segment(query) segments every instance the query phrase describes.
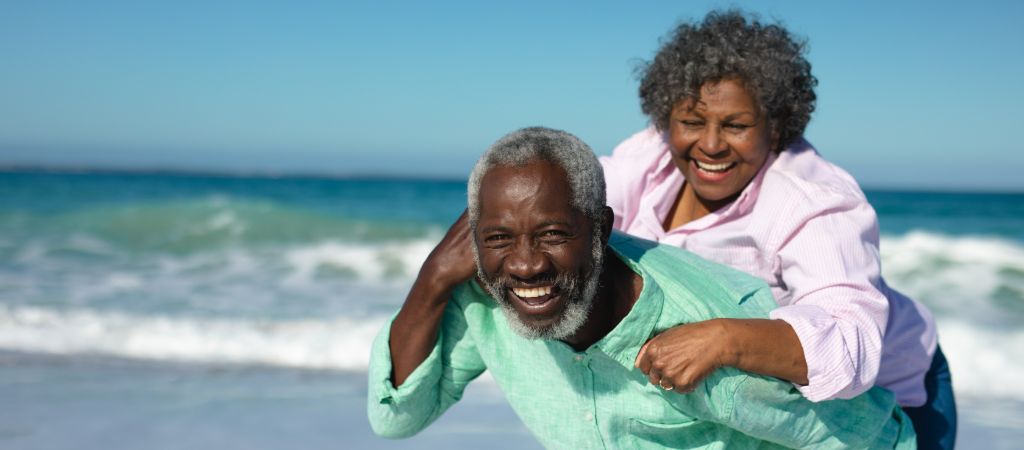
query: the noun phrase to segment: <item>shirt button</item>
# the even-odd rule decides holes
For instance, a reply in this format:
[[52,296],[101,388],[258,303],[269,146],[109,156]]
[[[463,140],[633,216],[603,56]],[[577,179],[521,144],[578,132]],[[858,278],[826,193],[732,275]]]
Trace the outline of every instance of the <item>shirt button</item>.
[[583,355],[578,354],[574,356],[575,361],[579,362],[582,361],[583,361],[584,357]]
[[594,417],[592,413],[591,412],[587,412],[584,416],[584,420],[589,422],[592,421],[593,421]]

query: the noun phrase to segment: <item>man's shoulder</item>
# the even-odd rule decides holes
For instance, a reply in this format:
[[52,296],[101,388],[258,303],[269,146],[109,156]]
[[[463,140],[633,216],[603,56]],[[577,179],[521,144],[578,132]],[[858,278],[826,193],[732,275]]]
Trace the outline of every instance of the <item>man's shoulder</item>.
[[[608,245],[625,259],[628,263],[645,276],[645,283],[654,283],[665,296],[667,305],[674,305],[691,313],[704,311],[704,315],[724,317],[736,314],[744,316],[762,316],[775,307],[769,287],[763,280],[733,268],[708,260],[681,248],[644,239],[614,231]],[[741,308],[726,305],[745,304]]]
[[497,307],[497,303],[493,300],[484,288],[473,278],[457,286],[452,292],[449,304],[456,308],[464,315],[476,315],[488,313]]
[[727,288],[743,291],[747,291],[767,286],[764,282],[758,278],[722,264],[703,258],[687,250],[671,245],[663,244],[616,231],[613,231],[609,244],[614,250],[637,265],[643,270],[657,275],[666,274],[684,283],[693,279],[710,279]]

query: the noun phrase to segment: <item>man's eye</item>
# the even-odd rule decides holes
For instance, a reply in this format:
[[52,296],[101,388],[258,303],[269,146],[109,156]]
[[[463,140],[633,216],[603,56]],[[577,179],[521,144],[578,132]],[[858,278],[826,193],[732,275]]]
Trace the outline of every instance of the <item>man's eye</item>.
[[485,239],[486,242],[500,242],[508,239],[510,237],[506,234],[495,234],[491,235],[488,235]]
[[563,239],[568,236],[568,233],[560,230],[545,230],[540,235],[541,238],[552,239]]

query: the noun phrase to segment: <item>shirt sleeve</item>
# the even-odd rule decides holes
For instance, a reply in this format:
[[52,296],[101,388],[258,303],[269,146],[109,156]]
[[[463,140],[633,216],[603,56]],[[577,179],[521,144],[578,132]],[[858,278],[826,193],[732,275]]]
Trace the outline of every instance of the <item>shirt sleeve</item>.
[[613,210],[614,216],[613,229],[624,230],[635,219],[647,180],[656,158],[661,152],[661,139],[653,127],[641,131],[620,143],[609,156],[603,156],[598,159],[603,168],[606,187],[606,203]]
[[754,375],[746,375],[732,369],[738,375],[726,376],[735,382],[731,400],[732,407],[727,410],[722,423],[751,436],[792,448],[835,449],[916,449],[916,435],[909,419],[897,405],[893,393],[880,388],[874,388],[852,399],[821,402],[810,402],[790,384],[772,378]]
[[373,343],[368,374],[368,417],[374,433],[387,438],[402,438],[412,436],[425,428],[462,397],[465,387],[486,369],[471,338],[467,334],[465,318],[457,302],[453,300],[447,306],[438,338],[430,354],[399,387],[395,388],[391,378],[392,368],[389,340],[393,318],[383,328]]
[[796,218],[799,225],[781,241],[775,262],[782,281],[790,293],[785,305],[771,312],[770,318],[783,320],[792,326],[802,345],[808,369],[808,385],[796,387],[811,401],[850,398],[866,391],[875,384],[881,359],[883,336],[887,326],[889,307],[888,300],[880,290],[880,258],[878,250],[878,226],[875,213],[864,199],[849,195],[822,194],[817,198],[799,199],[789,204],[802,205],[783,213]]

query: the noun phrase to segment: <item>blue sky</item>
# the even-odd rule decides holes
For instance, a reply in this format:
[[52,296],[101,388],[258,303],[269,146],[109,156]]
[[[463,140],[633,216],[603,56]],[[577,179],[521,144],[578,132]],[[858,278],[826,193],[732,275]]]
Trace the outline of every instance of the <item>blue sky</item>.
[[735,5],[777,20],[811,41],[809,58],[819,82],[819,104],[806,135],[826,157],[848,169],[867,187],[1024,190],[1024,144],[1021,139],[1024,104],[1024,2],[864,2],[841,4],[830,2],[414,2],[28,2],[0,1],[0,164],[203,169],[208,170],[445,176],[464,177],[480,152],[507,131],[532,124],[563,128],[580,136],[602,155],[647,123],[638,108],[634,67],[654,54],[659,39],[681,19],[698,18],[711,8]]

